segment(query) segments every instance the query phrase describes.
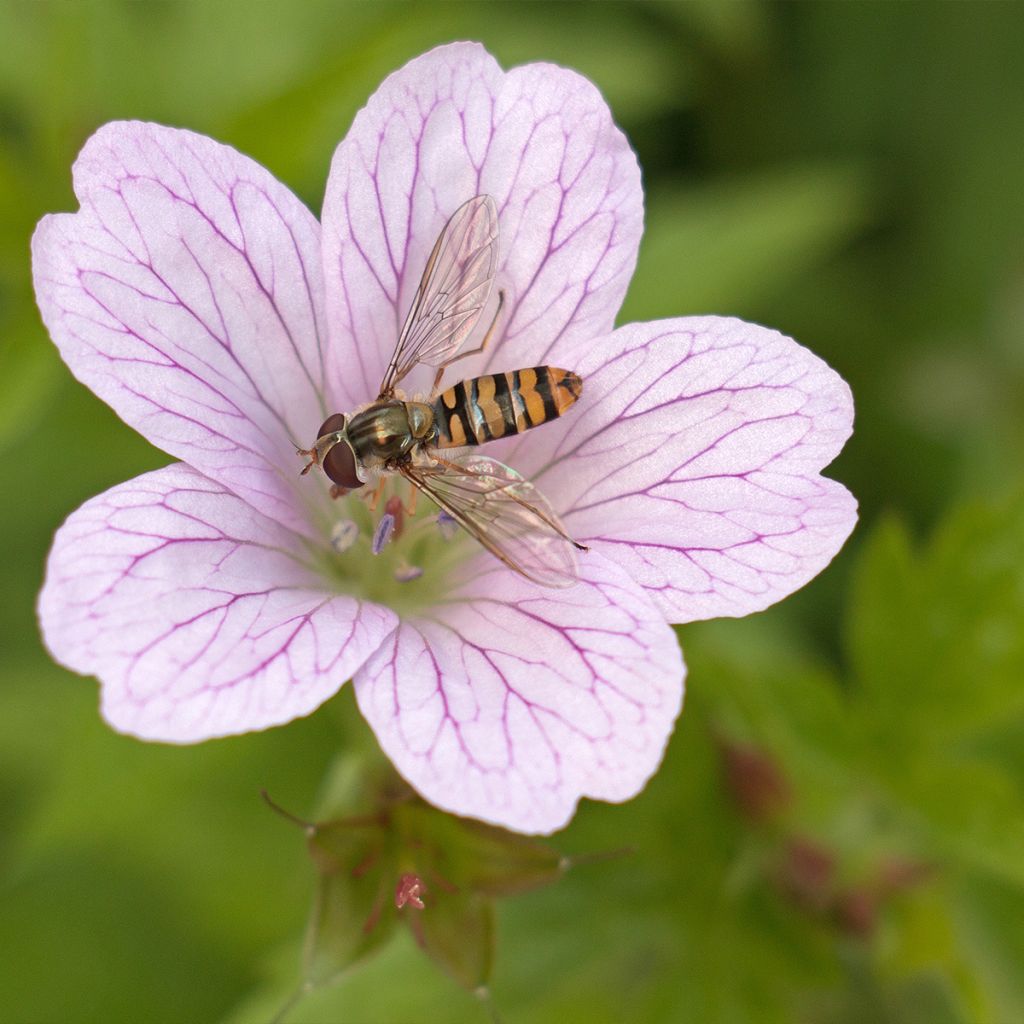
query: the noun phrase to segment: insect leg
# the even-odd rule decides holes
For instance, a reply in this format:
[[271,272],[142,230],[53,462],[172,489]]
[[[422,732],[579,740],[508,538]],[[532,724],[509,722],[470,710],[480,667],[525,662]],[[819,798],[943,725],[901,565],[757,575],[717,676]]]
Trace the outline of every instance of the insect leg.
[[367,497],[368,504],[370,513],[374,513],[382,495],[386,480],[383,476],[379,481],[377,486]]
[[498,304],[491,322],[479,346],[471,350],[461,352],[438,367],[431,391],[431,397],[436,397],[442,377],[446,368],[467,357],[481,354],[486,351],[487,347],[491,341],[505,300],[505,290],[498,290]]

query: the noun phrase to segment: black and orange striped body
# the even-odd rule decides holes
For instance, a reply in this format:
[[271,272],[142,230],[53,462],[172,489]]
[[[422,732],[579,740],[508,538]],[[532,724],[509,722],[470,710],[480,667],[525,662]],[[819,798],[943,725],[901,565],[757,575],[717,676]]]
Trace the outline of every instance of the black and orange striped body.
[[432,403],[437,437],[430,442],[439,449],[475,445],[522,432],[558,417],[578,399],[583,383],[577,374],[555,367],[541,366],[463,380],[441,393]]

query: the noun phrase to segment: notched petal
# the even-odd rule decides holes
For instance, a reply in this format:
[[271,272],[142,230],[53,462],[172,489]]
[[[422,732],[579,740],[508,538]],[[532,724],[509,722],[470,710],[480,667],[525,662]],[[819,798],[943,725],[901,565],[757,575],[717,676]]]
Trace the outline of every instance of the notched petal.
[[46,326],[73,373],[154,444],[203,471],[292,529],[308,530],[303,505],[315,493],[310,487],[298,493],[293,440],[308,439],[327,406],[323,390],[326,340],[319,226],[312,214],[262,167],[230,148],[191,132],[136,122],[116,122],[103,127],[87,141],[73,169],[80,211],[43,218],[33,238],[33,270],[37,298]]
[[[338,379],[344,382],[351,405],[375,396],[390,352],[437,235],[453,212],[475,194],[493,195],[499,211],[500,249],[497,286],[507,294],[488,364],[493,370],[555,362],[562,343],[594,337],[610,330],[633,271],[642,230],[642,193],[637,160],[596,88],[578,74],[552,65],[532,64],[505,73],[479,44],[460,43],[435,49],[391,75],[369,101],[334,154],[323,213],[328,312]],[[484,359],[459,364],[462,377],[482,372]]]
[[271,726],[311,712],[338,689],[394,629],[397,619],[389,609],[325,591],[316,576],[301,563],[299,537],[262,515],[224,488],[187,466],[178,465],[141,476],[87,502],[58,530],[38,606],[45,642],[56,659],[77,672],[100,677],[103,713],[115,728],[147,739],[188,742]]
[[731,319],[708,317],[629,325],[579,353],[576,367],[587,384],[575,415],[557,427],[551,445],[541,450],[520,442],[510,458],[553,499],[571,533],[614,560],[646,588],[672,622],[743,615],[766,607],[804,585],[832,560],[856,522],[856,502],[843,486],[819,473],[838,454],[853,428],[853,402],[848,386],[822,360],[778,332]]
[[684,669],[676,638],[653,603],[618,567],[592,552],[581,560],[582,582],[561,592],[542,589],[481,556],[480,574],[432,617],[406,621],[354,679],[359,706],[397,769],[432,803],[451,811],[526,832],[550,833],[568,822],[581,796],[620,802],[636,794],[657,767],[681,703]]

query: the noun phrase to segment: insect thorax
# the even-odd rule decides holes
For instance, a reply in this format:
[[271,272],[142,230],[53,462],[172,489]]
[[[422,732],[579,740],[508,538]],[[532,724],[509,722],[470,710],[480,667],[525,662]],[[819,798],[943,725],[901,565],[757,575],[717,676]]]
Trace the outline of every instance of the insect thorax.
[[370,406],[352,417],[347,428],[348,438],[357,457],[364,466],[373,467],[404,458],[418,445],[429,439],[433,428],[433,417],[429,405],[413,402],[407,403],[397,399],[385,399]]

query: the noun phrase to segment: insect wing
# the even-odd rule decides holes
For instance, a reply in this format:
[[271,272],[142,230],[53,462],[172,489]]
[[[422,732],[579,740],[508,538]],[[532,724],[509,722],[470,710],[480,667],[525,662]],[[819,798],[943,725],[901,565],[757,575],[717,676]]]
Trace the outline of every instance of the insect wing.
[[488,298],[495,274],[497,255],[498,224],[495,203],[490,196],[480,195],[466,202],[453,214],[434,245],[381,386],[380,397],[390,397],[398,384],[417,364],[439,366],[452,358],[471,333]]
[[486,456],[469,455],[431,467],[404,466],[400,471],[488,550],[516,572],[540,584],[551,587],[569,587],[578,577],[576,550],[586,550],[572,540],[545,498],[536,487],[511,468]]

